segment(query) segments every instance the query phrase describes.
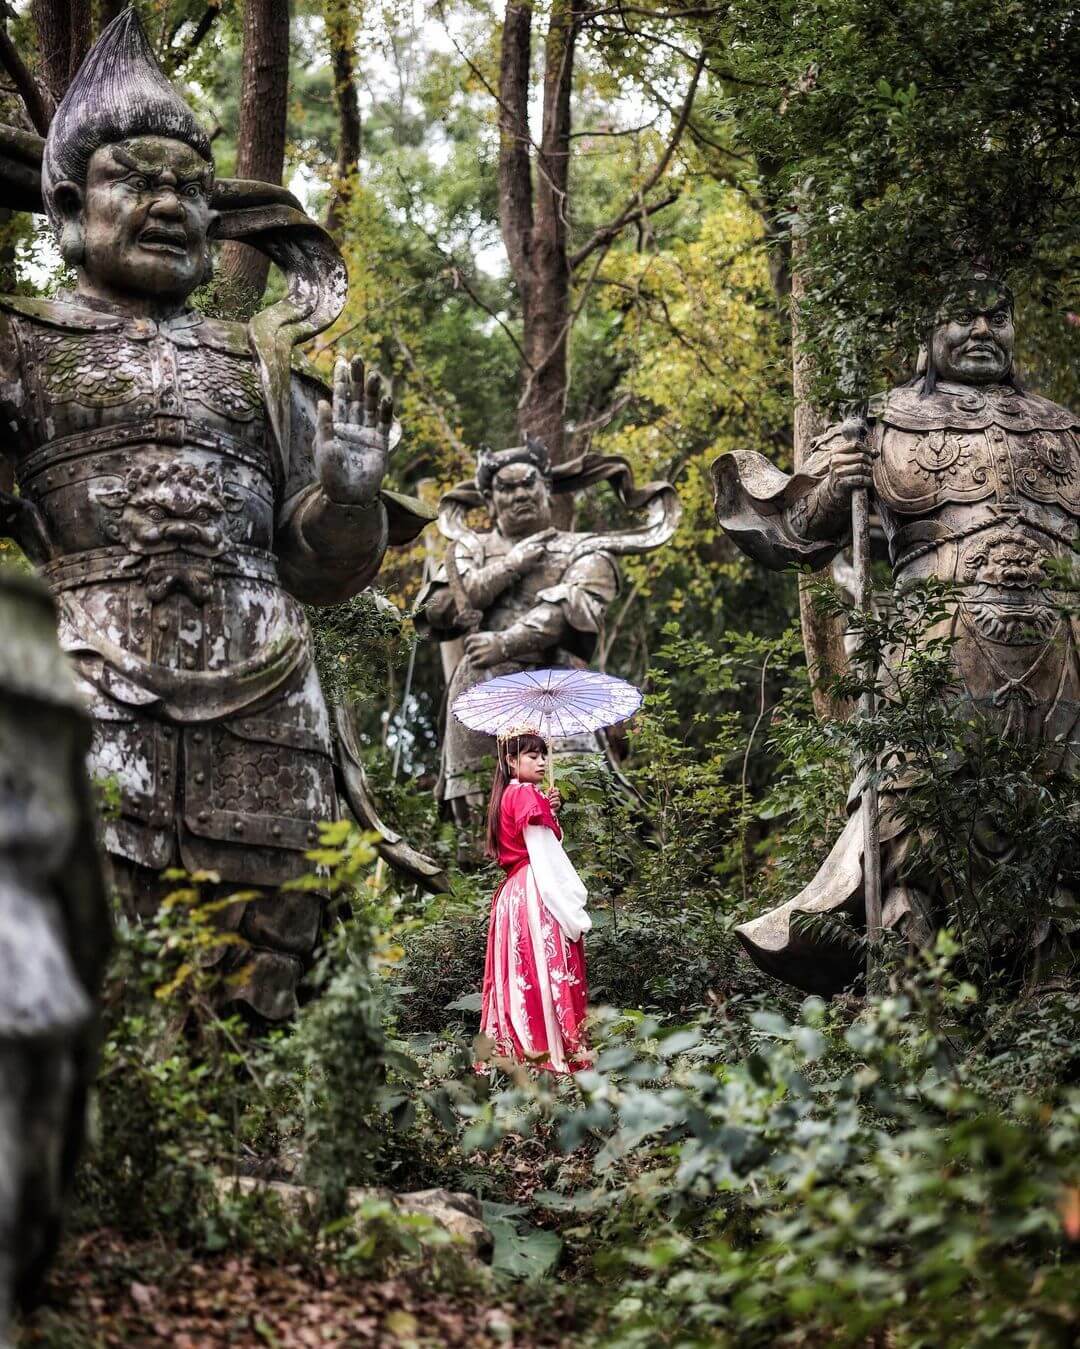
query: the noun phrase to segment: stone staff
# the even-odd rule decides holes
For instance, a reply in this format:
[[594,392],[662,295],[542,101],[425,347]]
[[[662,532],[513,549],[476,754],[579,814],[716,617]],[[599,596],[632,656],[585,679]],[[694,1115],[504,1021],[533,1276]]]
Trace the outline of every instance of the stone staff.
[[[871,969],[882,932],[881,866],[879,830],[879,798],[876,778],[877,760],[873,753],[865,753],[862,767],[864,779],[860,801],[863,837],[864,869],[864,899],[868,948],[868,975]],[[867,619],[873,612],[871,567],[870,514],[870,493],[867,487],[859,487],[852,494],[852,544],[856,606]],[[865,722],[873,718],[876,703],[874,684],[877,667],[868,661],[863,673],[864,685],[859,701],[859,713]],[[842,424],[841,433],[854,445],[864,444],[869,430],[864,403]]]

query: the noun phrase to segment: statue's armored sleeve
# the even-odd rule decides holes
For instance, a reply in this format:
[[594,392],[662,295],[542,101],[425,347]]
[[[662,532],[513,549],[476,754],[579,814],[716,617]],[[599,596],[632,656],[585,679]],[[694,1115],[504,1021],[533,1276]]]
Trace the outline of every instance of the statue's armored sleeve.
[[318,398],[331,398],[330,392],[309,376],[293,374],[291,449],[283,502],[278,515],[276,544],[282,581],[296,597],[310,604],[338,604],[363,590],[377,574],[387,546],[389,534],[387,512],[381,496],[366,506],[345,505],[329,501],[317,479],[313,453]]
[[596,635],[602,627],[606,609],[619,593],[619,573],[614,559],[604,551],[588,551],[571,561],[559,583],[540,592],[538,598],[546,604],[559,607],[569,628],[584,634]]
[[[503,553],[489,560],[485,557],[482,540],[478,539],[476,552],[460,539],[453,542],[454,562],[466,599],[471,607],[484,613],[522,574]],[[438,636],[440,640],[447,640],[460,634],[457,628],[458,603],[451,588],[446,563],[439,566],[418,597],[415,616],[417,624],[424,633]]]
[[560,645],[592,649],[592,640],[601,629],[606,609],[619,592],[619,576],[614,560],[603,551],[589,551],[570,561],[559,582],[538,592],[536,604],[499,634],[505,657],[510,658]]
[[757,451],[734,451],[719,458],[712,466],[717,521],[740,549],[757,561],[774,569],[807,565],[817,569],[827,564],[844,547],[850,532],[850,498],[833,491],[828,471],[831,455],[842,442],[840,427],[832,427],[816,440],[802,470],[794,475],[786,474]]

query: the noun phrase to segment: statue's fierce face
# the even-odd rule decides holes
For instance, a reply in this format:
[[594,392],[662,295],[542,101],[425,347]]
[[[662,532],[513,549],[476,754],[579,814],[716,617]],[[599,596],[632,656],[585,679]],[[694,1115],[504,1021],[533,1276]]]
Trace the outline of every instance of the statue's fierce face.
[[192,148],[181,141],[147,136],[101,147],[90,157],[85,188],[68,182],[57,186],[56,203],[63,215],[62,251],[80,272],[80,288],[107,298],[150,299],[165,306],[178,305],[205,279],[208,269],[208,233],[212,217],[209,200],[213,167]]
[[952,303],[943,319],[934,330],[931,346],[931,356],[939,379],[978,384],[1000,382],[1012,369],[1015,335],[1011,306],[1008,296],[994,286],[976,287]]
[[513,539],[523,538],[549,527],[551,522],[551,494],[549,484],[533,464],[515,463],[501,469],[493,480],[490,497],[492,510],[499,530],[505,537]]

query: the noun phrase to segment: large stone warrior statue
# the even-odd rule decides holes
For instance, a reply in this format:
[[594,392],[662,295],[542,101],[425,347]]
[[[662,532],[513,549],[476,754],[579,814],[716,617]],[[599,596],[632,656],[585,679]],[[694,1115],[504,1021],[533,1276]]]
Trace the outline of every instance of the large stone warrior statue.
[[64,1203],[83,1136],[86,1098],[96,1070],[98,994],[110,943],[110,926],[85,765],[91,727],[70,670],[57,645],[53,607],[41,583],[5,568],[0,573],[0,891],[0,1344],[7,1345],[11,1302],[34,1300],[57,1243]]
[[[620,588],[616,557],[658,548],[673,536],[681,509],[673,486],[659,481],[635,490],[629,463],[620,458],[588,454],[553,467],[544,444],[529,436],[523,446],[480,453],[475,478],[446,493],[439,504],[439,528],[450,543],[445,561],[418,600],[418,627],[442,641],[448,680],[448,705],[461,692],[480,681],[519,670],[587,663],[591,657],[608,608]],[[485,794],[476,777],[492,751],[492,738],[471,731],[447,714],[437,795],[452,818],[465,825]],[[551,527],[554,494],[577,492],[604,480],[610,481],[623,505],[646,514],[641,527],[602,533],[576,533]],[[467,514],[478,507],[487,509],[495,528],[479,533],[468,527]],[[562,751],[597,748],[593,743],[558,742]]]
[[[772,568],[801,563],[821,568],[850,537],[851,493],[857,487],[870,487],[888,543],[897,591],[926,578],[939,578],[953,587],[945,618],[923,638],[950,640],[957,701],[1003,734],[1030,746],[1034,763],[1072,775],[1080,774],[1080,619],[1069,614],[1054,565],[1075,557],[1080,511],[1080,417],[1023,389],[1015,377],[1013,303],[1008,289],[979,273],[944,306],[917,378],[871,403],[868,435],[855,443],[837,426],[818,439],[802,473],[790,478],[752,450],[723,456],[714,466],[718,521],[745,552]],[[816,926],[791,922],[796,912],[861,914],[863,873],[861,824],[856,813],[813,881],[792,901],[738,929],[748,951],[763,968],[809,991],[831,993],[854,977],[854,958],[850,950],[813,935]],[[902,777],[884,798],[881,822],[884,923],[925,942],[946,912],[943,879],[926,864],[913,828],[901,822],[896,809],[904,790]],[[970,843],[975,882],[1001,861],[1004,839],[978,827]],[[1043,924],[1032,957],[1035,967],[1063,953],[1063,945]],[[1077,876],[1064,875],[1060,885],[1075,892]]]
[[[267,897],[237,908],[229,920],[251,944],[242,999],[264,1018],[285,1017],[320,927],[319,897],[279,888],[306,870],[319,825],[339,813],[331,730],[301,603],[338,603],[365,587],[378,570],[388,543],[413,539],[431,515],[417,504],[380,490],[387,459],[392,407],[358,361],[338,363],[332,394],[310,375],[289,368],[294,345],[334,321],[347,293],[344,265],[332,240],[280,188],[215,181],[209,139],[157,65],[133,9],[108,26],[59,105],[44,147],[40,191],[78,285],[51,300],[0,297],[0,403],[19,495],[3,501],[8,527],[41,570],[57,599],[60,638],[94,718],[91,771],[120,785],[119,813],[104,826],[116,884],[137,912],[157,903],[161,868],[178,865],[217,873],[224,888],[260,886]],[[240,238],[266,251],[286,274],[287,297],[244,324],[212,320],[187,306],[188,295],[209,275],[209,241]],[[32,178],[33,147],[11,134],[2,146],[9,164],[22,153]]]

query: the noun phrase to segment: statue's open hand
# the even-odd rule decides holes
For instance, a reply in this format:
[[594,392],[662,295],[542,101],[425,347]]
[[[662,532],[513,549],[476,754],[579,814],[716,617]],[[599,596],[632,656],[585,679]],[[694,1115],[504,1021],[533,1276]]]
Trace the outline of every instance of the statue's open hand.
[[313,453],[318,479],[327,497],[338,505],[367,506],[375,500],[386,470],[393,417],[393,400],[382,396],[382,380],[373,373],[365,383],[364,362],[359,358],[339,358],[335,366],[332,405],[324,400],[319,402]]
[[478,632],[465,637],[463,647],[466,657],[475,668],[487,668],[506,658],[499,634],[490,632]]

